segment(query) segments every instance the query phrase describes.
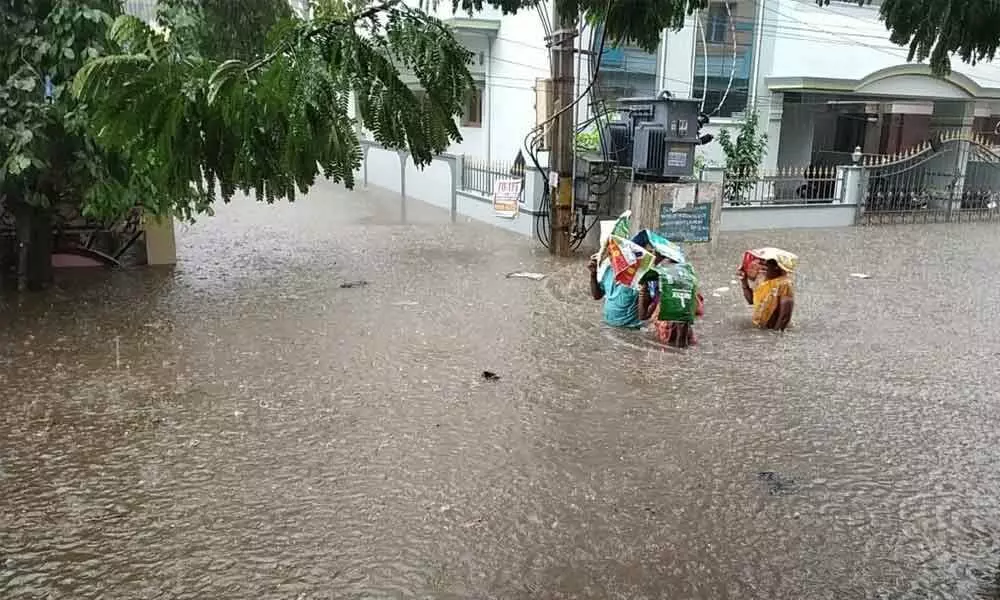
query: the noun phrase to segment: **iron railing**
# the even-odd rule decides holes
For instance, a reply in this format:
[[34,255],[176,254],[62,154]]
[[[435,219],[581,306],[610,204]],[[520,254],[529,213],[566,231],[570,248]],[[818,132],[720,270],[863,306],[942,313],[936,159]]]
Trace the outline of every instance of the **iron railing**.
[[927,143],[906,154],[865,163],[863,175],[861,224],[929,223],[997,220],[1000,203],[1000,157],[981,141],[952,136],[937,142],[933,148]]
[[462,165],[461,182],[462,189],[473,191],[489,196],[493,193],[494,181],[513,178],[523,178],[525,172],[524,165],[513,161],[487,161],[470,157],[465,157]]
[[807,167],[803,168],[783,168],[772,171],[752,170],[726,171],[723,176],[723,206],[761,206],[781,204],[832,203],[837,199],[837,194],[842,192],[837,185],[838,176],[836,167]]

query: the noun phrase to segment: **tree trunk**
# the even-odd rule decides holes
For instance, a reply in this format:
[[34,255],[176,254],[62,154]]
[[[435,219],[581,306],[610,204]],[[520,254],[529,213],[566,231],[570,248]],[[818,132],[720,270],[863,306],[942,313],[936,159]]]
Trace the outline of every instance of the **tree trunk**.
[[52,216],[50,211],[25,205],[15,208],[18,257],[17,272],[18,286],[19,291],[35,291],[44,289],[50,285],[53,279],[52,258],[53,247]]

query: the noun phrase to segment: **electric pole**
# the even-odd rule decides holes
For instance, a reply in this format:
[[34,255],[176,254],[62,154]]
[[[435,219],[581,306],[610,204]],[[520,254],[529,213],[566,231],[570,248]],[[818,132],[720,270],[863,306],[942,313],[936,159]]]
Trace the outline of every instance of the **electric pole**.
[[550,172],[558,175],[558,184],[551,192],[552,201],[551,217],[550,252],[559,256],[570,256],[572,252],[572,227],[574,219],[573,194],[573,167],[575,116],[576,107],[572,105],[574,101],[574,76],[573,63],[575,38],[579,34],[576,16],[561,14],[558,0],[553,3],[554,19],[557,28],[551,39],[553,99],[553,107],[556,114],[550,159]]

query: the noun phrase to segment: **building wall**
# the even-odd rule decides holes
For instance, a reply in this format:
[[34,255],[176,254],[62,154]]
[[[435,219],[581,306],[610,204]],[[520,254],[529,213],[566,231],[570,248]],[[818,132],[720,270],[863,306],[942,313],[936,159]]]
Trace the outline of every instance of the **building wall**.
[[[891,43],[884,23],[880,21],[877,6],[859,6],[834,0],[827,6],[817,6],[815,2],[798,0],[763,0],[765,12],[775,20],[775,28],[768,28],[764,43],[774,44],[773,58],[763,65],[766,72],[775,77],[799,76],[860,79],[873,72],[897,65],[906,64],[907,50]],[[1000,87],[1000,64],[987,61],[972,67],[955,58],[951,63],[954,71],[968,76],[984,87]],[[916,86],[934,84],[933,80],[922,78],[911,83]]]
[[550,77],[550,63],[549,52],[545,45],[543,27],[536,11],[524,10],[515,15],[509,15],[500,19],[500,28],[491,44],[489,85],[490,99],[489,105],[490,135],[488,146],[474,155],[488,160],[501,161],[511,161],[524,146],[525,137],[536,125],[536,88],[539,81]]

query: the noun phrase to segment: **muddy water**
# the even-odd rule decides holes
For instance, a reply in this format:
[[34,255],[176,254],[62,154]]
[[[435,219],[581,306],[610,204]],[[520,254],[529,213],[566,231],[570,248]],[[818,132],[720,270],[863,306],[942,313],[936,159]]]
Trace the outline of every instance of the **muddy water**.
[[[666,353],[642,335],[611,331],[599,324],[599,303],[588,301],[584,263],[555,261],[522,239],[478,224],[449,225],[444,214],[412,204],[400,226],[396,198],[345,194],[328,185],[296,205],[262,206],[242,201],[179,233],[181,264],[174,270],[64,276],[56,290],[23,300],[6,294],[0,314],[0,598],[175,598],[179,599],[464,598],[970,598],[990,592],[1000,558],[1000,346],[996,297],[1000,228],[971,225],[725,236],[718,246],[693,251],[708,295],[700,348]],[[730,276],[743,248],[767,243],[795,249],[803,256],[795,328],[783,337],[752,331]],[[548,273],[541,282],[504,278],[517,269]],[[480,380],[484,368],[501,375],[495,383]]]

